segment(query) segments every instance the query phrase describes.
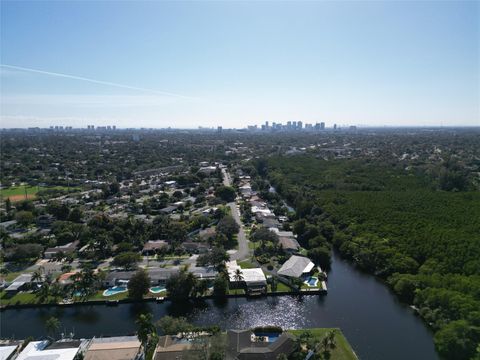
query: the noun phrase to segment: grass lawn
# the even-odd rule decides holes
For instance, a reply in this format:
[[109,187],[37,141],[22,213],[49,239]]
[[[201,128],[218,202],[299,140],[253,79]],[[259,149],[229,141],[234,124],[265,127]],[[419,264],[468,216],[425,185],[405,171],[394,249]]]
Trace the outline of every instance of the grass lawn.
[[17,277],[22,274],[26,273],[28,272],[23,271],[19,271],[17,272],[9,272],[4,276],[5,281],[10,282],[14,280]]
[[3,305],[25,304],[30,304],[37,303],[35,294],[31,293],[24,292],[20,292],[11,297],[7,295],[5,291],[1,291],[0,294],[0,304]]
[[[292,292],[295,291],[286,285],[280,282],[277,282],[277,288],[275,292]],[[268,293],[272,293],[271,286],[272,285],[268,284],[267,289]]]
[[[25,199],[25,191],[27,194],[27,198],[31,199],[35,198],[38,191],[43,190],[68,190],[69,188],[65,186],[40,187],[36,186],[26,186],[21,185],[17,186],[13,186],[5,189],[0,189],[0,198],[10,198],[11,201],[20,201]],[[70,187],[70,190],[76,190],[81,189],[76,187]]]
[[289,291],[293,291],[292,290],[290,287],[283,283],[277,281],[277,292]]
[[[336,348],[330,351],[330,360],[356,360],[358,359],[350,345],[340,329],[336,329],[336,334],[335,338],[336,342]],[[320,341],[329,331],[334,330],[331,328],[315,328],[311,329],[291,330],[287,330],[289,332],[297,336],[298,336],[305,331],[307,331],[312,334],[316,341]]]
[[248,244],[249,249],[255,249],[256,247],[256,246],[255,242],[251,241],[249,241]]
[[242,261],[237,263],[242,269],[246,269],[255,268],[257,267],[248,260],[244,260]]
[[114,300],[122,300],[127,298],[128,296],[128,291],[121,293],[116,294],[111,296],[106,297],[104,296],[103,295],[104,290],[99,290],[91,297],[87,300],[97,301]]
[[229,289],[228,294],[231,295],[243,295],[245,294],[245,290],[243,289]]

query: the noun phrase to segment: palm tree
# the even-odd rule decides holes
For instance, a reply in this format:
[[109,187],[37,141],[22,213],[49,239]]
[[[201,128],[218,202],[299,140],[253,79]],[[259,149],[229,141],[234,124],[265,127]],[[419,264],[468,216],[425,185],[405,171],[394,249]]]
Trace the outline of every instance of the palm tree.
[[43,269],[44,268],[40,267],[39,268],[35,270],[32,274],[31,282],[37,282],[42,280],[42,275]]
[[50,285],[46,282],[42,284],[42,285],[39,289],[37,294],[39,302],[44,302],[49,297],[50,293]]
[[151,338],[154,338],[156,335],[156,328],[152,321],[152,314],[148,313],[146,314],[140,314],[136,321],[138,327],[137,336],[142,345],[144,356],[146,356],[147,346]]
[[[236,269],[235,273],[234,274],[234,279],[236,283],[239,283],[244,280],[243,274],[241,269]],[[237,288],[235,292],[237,293]]]
[[52,316],[53,317],[48,318],[45,323],[45,327],[47,332],[53,340],[55,338],[55,334],[56,332],[60,327],[60,322],[56,317]]
[[277,288],[277,281],[275,277],[276,276],[272,276],[271,281],[271,290],[272,292],[276,292]]
[[336,345],[336,329],[332,330],[327,333],[327,337],[329,342],[329,345],[331,349],[335,349]]

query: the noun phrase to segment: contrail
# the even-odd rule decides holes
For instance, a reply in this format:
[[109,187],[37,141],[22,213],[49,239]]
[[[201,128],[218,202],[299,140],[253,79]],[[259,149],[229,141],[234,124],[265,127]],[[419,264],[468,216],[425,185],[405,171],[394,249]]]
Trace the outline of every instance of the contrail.
[[30,72],[53,76],[71,79],[77,80],[84,81],[97,84],[110,86],[139,91],[152,93],[160,95],[182,98],[189,99],[196,99],[193,97],[174,93],[159,91],[152,89],[138,87],[122,84],[99,80],[78,76],[67,74],[53,72],[23,67],[11,65],[4,64],[0,64],[1,67]]

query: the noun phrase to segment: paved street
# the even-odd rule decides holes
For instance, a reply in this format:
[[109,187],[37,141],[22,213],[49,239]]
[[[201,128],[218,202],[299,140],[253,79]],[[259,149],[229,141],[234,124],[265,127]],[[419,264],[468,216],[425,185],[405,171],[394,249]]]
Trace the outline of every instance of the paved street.
[[[240,216],[240,213],[237,207],[235,202],[231,202],[227,204],[230,207],[232,216],[240,227],[240,229],[237,237],[238,241],[239,249],[235,252],[230,254],[230,260],[241,260],[245,259],[249,257],[249,251],[248,242],[243,226]],[[227,169],[222,169],[223,178],[223,182],[225,186],[231,186],[231,180],[230,176],[226,170]]]

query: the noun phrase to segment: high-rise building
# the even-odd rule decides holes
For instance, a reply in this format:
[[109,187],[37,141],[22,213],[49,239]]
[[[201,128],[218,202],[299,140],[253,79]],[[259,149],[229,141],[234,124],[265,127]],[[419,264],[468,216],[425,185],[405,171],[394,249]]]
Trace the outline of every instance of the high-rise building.
[[337,124],[334,124],[333,129],[336,130],[337,128]]
[[323,130],[325,129],[325,122],[321,122],[320,125],[320,129]]
[[297,124],[297,129],[300,130],[302,129],[303,125],[302,121],[298,121]]
[[287,130],[291,130],[292,128],[292,123],[293,122],[289,121],[287,123]]

